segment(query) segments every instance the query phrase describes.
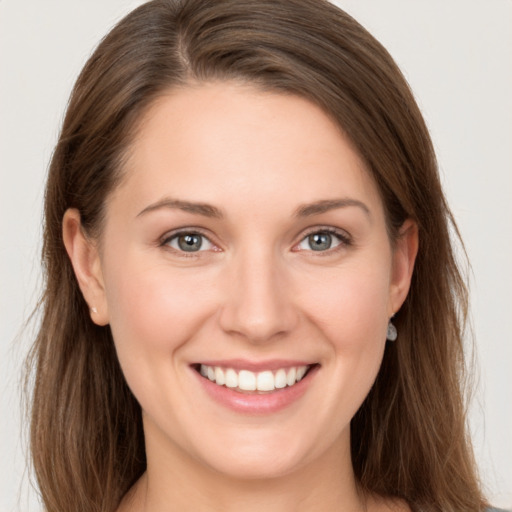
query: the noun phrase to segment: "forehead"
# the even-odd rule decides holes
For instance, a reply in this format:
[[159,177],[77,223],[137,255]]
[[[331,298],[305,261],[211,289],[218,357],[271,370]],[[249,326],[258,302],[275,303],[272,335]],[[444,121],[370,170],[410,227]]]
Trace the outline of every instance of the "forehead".
[[216,203],[226,208],[239,202],[247,206],[248,202],[255,207],[268,206],[271,201],[294,208],[297,203],[355,195],[381,206],[378,191],[362,160],[340,128],[317,106],[304,98],[294,95],[262,91],[250,86],[230,83],[210,83],[179,89],[174,89],[154,102],[141,121],[131,147],[125,168],[126,177],[118,192],[131,194],[131,203],[138,208],[167,194],[181,199]]

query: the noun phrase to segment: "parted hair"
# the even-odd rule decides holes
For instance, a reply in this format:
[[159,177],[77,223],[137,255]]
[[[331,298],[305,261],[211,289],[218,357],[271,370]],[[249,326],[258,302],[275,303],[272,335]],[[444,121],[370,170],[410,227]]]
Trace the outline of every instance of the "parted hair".
[[352,141],[376,183],[385,208],[389,238],[394,242],[405,219],[413,219],[419,228],[419,249],[409,295],[394,320],[400,338],[386,347],[381,368],[372,389],[351,423],[351,454],[357,482],[363,492],[404,499],[415,512],[478,512],[486,506],[479,484],[466,423],[465,386],[467,371],[462,346],[467,313],[467,288],[456,260],[454,242],[460,245],[458,232],[441,188],[434,151],[425,123],[404,77],[384,47],[344,11],[323,0],[153,0],[132,11],[107,34],[87,62],[74,87],[50,166],[45,197],[43,255],[44,287],[40,303],[41,323],[28,363],[32,383],[30,436],[33,467],[47,512],[114,512],[123,496],[146,469],[141,410],[126,383],[118,362],[109,326],[96,326],[91,320],[62,241],[62,219],[67,208],[79,209],[84,231],[93,238],[101,235],[106,200],[123,177],[123,164],[145,112],[161,96],[178,87],[214,81],[234,81],[277,93],[300,95],[322,108]]

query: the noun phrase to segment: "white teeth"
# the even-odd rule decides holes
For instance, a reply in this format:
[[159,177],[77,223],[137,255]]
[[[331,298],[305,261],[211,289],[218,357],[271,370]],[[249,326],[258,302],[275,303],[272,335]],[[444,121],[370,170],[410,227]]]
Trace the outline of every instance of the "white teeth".
[[274,372],[268,370],[257,373],[247,370],[240,370],[237,374],[237,371],[231,368],[214,367],[201,364],[199,370],[201,375],[221,386],[224,385],[229,388],[237,388],[244,391],[259,391],[266,392],[284,388],[287,386],[292,386],[303,378],[308,370],[309,366],[292,367],[287,369],[280,369]]
[[238,376],[235,370],[229,368],[226,372],[225,377],[225,385],[230,388],[237,388],[238,386]]
[[297,382],[301,380],[304,376],[307,370],[307,367],[302,366],[302,367],[297,368],[297,372],[296,379]]
[[225,383],[225,375],[223,370],[219,367],[215,367],[215,379],[216,383],[220,385],[224,385]]
[[238,387],[242,390],[251,391],[256,390],[256,376],[253,372],[245,370],[239,371],[238,381],[239,379]]
[[274,380],[274,374],[270,371],[265,371],[257,374],[257,382],[256,386],[259,391],[271,391],[275,389]]
[[280,369],[276,372],[275,379],[275,388],[280,389],[286,387],[287,383],[287,379],[286,372],[284,369]]
[[287,384],[288,386],[292,386],[296,381],[296,368],[293,367],[289,369],[287,373]]

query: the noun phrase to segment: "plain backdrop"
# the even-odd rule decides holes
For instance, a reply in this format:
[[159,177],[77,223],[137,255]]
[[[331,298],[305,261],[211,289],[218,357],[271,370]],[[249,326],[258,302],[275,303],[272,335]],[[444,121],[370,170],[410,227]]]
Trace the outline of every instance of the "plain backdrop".
[[[393,55],[412,86],[432,134],[447,195],[464,238],[473,269],[471,280],[473,321],[478,361],[478,386],[470,415],[476,454],[488,496],[495,505],[512,508],[512,96],[512,2],[508,0],[338,0],[337,4],[348,11],[376,36]],[[141,1],[111,0],[0,0],[0,407],[0,512],[40,510],[36,493],[29,485],[23,436],[26,426],[20,415],[20,378],[22,361],[32,338],[30,329],[19,335],[20,328],[32,309],[39,294],[42,197],[46,171],[72,84],[89,54],[110,27]]]

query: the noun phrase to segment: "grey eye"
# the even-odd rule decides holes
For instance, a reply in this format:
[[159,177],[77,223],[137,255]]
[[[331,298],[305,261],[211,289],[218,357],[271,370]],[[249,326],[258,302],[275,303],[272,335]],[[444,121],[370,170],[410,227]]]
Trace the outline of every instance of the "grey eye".
[[316,231],[304,237],[298,245],[297,248],[302,251],[307,251],[324,252],[335,248],[343,244],[347,246],[350,245],[350,240],[342,234],[334,233],[327,231]]
[[185,235],[180,235],[177,239],[178,244],[181,250],[189,252],[192,252],[200,250],[202,243],[202,238],[200,235],[190,234]]
[[309,247],[314,251],[324,251],[330,249],[332,245],[332,235],[328,233],[324,233],[320,232],[321,233],[315,233],[308,236],[307,239]]
[[212,243],[203,235],[196,233],[180,233],[170,238],[166,243],[169,246],[178,251],[185,252],[196,252],[208,250],[212,249]]

